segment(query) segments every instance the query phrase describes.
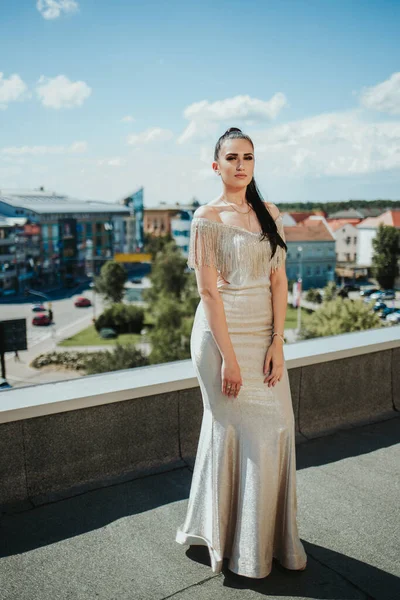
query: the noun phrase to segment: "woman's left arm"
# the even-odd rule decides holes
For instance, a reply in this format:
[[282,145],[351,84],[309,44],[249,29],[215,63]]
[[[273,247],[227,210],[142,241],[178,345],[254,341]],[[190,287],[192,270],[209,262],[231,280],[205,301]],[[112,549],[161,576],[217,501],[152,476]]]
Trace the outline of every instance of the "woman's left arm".
[[[274,332],[279,333],[283,338],[284,334],[284,325],[286,317],[288,294],[288,283],[284,264],[273,272],[270,277],[274,328]],[[272,342],[267,351],[264,367],[264,375],[270,370],[270,374],[263,380],[270,386],[274,386],[282,378],[284,369],[284,363],[283,342],[278,335],[273,337]]]
[[[285,264],[286,258],[286,252],[280,247],[276,247],[279,254],[276,258],[278,259],[270,273],[270,280],[272,303],[274,331],[284,337],[284,326],[286,317],[288,296],[288,283]],[[269,387],[274,385],[283,377],[284,365],[283,342],[278,335],[273,337],[272,342],[268,349],[264,364],[264,375],[270,372],[264,381]],[[266,203],[267,208],[276,221],[280,215],[279,209],[275,205]],[[282,220],[277,221],[278,233],[286,243]]]

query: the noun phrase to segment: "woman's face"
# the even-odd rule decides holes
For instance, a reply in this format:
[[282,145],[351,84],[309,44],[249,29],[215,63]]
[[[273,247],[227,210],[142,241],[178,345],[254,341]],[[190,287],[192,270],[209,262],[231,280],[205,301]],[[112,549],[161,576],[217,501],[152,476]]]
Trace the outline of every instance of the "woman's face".
[[254,150],[252,145],[247,139],[228,139],[224,141],[220,149],[218,161],[213,161],[212,166],[215,171],[220,173],[221,178],[226,186],[242,188],[246,187],[252,180],[254,172]]

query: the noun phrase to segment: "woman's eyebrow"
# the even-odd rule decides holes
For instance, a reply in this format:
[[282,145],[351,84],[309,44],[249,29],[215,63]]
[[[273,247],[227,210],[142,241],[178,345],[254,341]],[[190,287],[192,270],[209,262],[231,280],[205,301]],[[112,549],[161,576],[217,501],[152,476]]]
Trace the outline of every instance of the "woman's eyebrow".
[[[232,153],[230,152],[225,155],[227,156],[231,155],[234,156],[238,156],[238,154],[236,153]],[[253,155],[253,153],[244,153],[244,156],[251,155]]]

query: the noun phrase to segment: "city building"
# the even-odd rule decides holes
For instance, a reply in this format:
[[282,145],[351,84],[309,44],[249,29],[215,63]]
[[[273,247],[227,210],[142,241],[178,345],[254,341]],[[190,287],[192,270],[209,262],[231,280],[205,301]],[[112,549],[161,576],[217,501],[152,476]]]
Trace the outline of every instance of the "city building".
[[288,280],[295,281],[300,277],[302,278],[302,289],[306,290],[310,288],[323,287],[330,281],[335,281],[336,258],[335,245],[335,239],[325,222],[321,219],[317,219],[313,224],[306,225],[302,224],[294,226],[284,226],[284,231],[288,250],[286,260],[286,271]]
[[31,226],[26,224],[27,219],[21,218],[8,218],[0,216],[0,296],[4,296],[10,294],[15,294],[19,292],[23,283],[32,278],[34,274],[34,260],[37,255],[38,246],[37,241]]
[[400,230],[400,209],[395,210],[388,210],[376,217],[369,217],[365,219],[356,226],[358,232],[357,243],[357,265],[370,269],[372,263],[372,259],[374,251],[372,243],[373,239],[375,238],[380,224],[395,227]]
[[294,226],[298,223],[297,222],[292,216],[290,212],[285,212],[281,210],[280,212],[282,216],[282,222],[284,226],[284,227],[289,226]]
[[124,243],[123,217],[129,214],[129,209],[118,204],[99,201],[81,200],[58,194],[46,192],[42,189],[31,191],[0,191],[0,215],[7,218],[18,218],[26,220],[25,225],[37,226],[35,235],[39,235],[39,255],[34,258],[35,273],[40,283],[44,284],[64,282],[80,276],[98,273],[102,264],[116,252],[121,251]]
[[356,262],[357,252],[357,244],[358,230],[354,224],[346,222],[346,220],[337,219],[329,221],[328,224],[336,241],[336,258],[338,263],[354,264]]
[[172,205],[162,201],[158,206],[145,208],[144,211],[144,233],[157,236],[169,234],[174,235],[172,229],[172,219],[180,215],[181,211],[186,212],[190,215],[201,205],[195,198],[190,204],[184,204],[176,203]]
[[183,255],[186,259],[188,257],[190,233],[192,216],[194,211],[194,208],[192,211],[188,210],[182,210],[176,215],[171,219],[171,233],[178,247],[180,248]]
[[367,206],[360,208],[352,208],[342,209],[333,213],[329,213],[329,219],[358,219],[360,220],[368,217],[372,217],[379,216],[384,210],[388,210],[391,208],[383,209],[378,207]]
[[[325,211],[320,210],[310,211],[312,210],[304,211],[295,211],[289,210],[286,214],[290,215],[291,218],[294,222],[294,224],[303,222],[306,219],[312,216],[320,216],[324,217],[326,216],[324,212]],[[283,213],[283,211],[281,208],[281,212]]]

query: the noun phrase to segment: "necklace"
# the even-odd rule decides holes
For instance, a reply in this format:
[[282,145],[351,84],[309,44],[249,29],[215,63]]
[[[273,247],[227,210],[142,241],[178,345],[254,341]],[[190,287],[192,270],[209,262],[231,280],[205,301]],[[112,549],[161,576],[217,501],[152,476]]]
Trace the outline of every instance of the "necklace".
[[[221,199],[228,205],[230,206],[240,214],[244,215],[249,213],[252,209],[252,206],[250,206],[248,211],[246,212],[242,212],[238,210],[237,209],[234,205],[229,203],[222,197]],[[244,201],[243,203],[245,203]]]

